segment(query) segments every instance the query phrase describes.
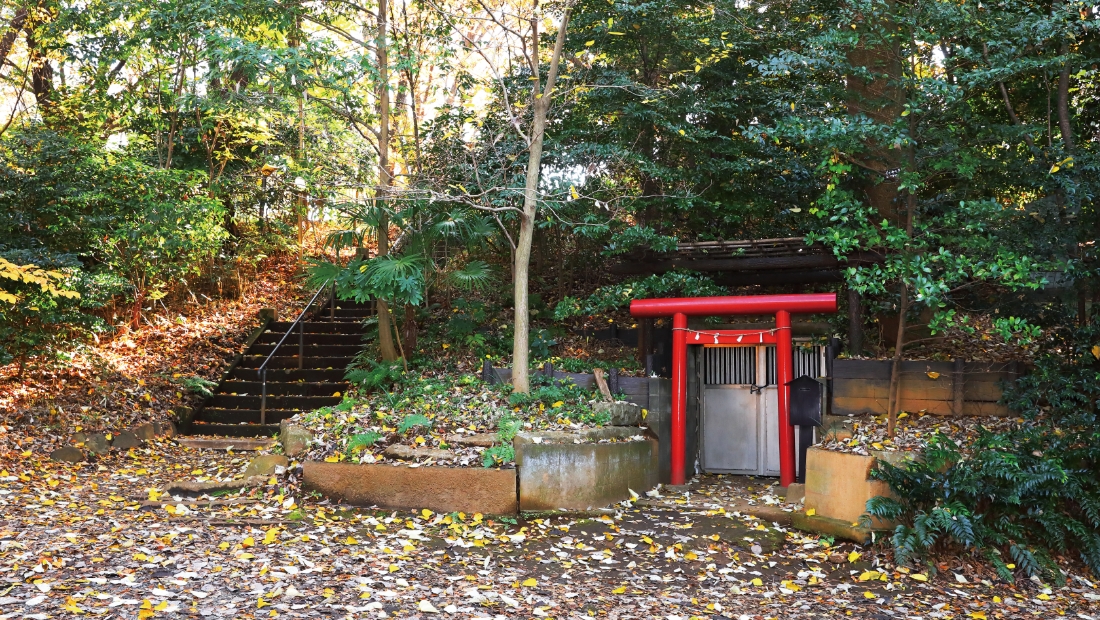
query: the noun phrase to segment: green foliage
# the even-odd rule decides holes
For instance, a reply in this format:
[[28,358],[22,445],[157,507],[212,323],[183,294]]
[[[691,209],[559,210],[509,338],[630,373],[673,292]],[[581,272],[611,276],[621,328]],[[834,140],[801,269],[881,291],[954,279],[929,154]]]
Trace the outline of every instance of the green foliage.
[[620,284],[605,286],[598,289],[590,296],[583,300],[566,297],[555,307],[554,317],[558,320],[616,310],[627,307],[633,299],[673,296],[673,295],[699,297],[724,295],[728,292],[715,284],[709,277],[692,272],[682,271],[673,271],[662,274],[640,278]]
[[403,366],[397,363],[376,362],[370,359],[366,359],[361,362],[369,366],[368,368],[356,367],[349,368],[345,375],[345,380],[363,390],[369,390],[377,388],[388,389],[394,385],[402,382],[404,378]]
[[515,453],[512,445],[509,444],[505,445],[494,446],[485,450],[482,454],[482,460],[483,466],[487,468],[508,463],[514,462],[515,458]]
[[608,361],[589,358],[558,358],[556,357],[549,360],[553,365],[556,370],[573,373],[592,373],[595,368],[618,368],[622,370],[631,371],[641,370],[641,366],[634,357]]
[[421,414],[411,414],[404,417],[398,426],[398,432],[403,434],[414,428],[430,428],[432,425],[432,420]]
[[382,434],[374,431],[352,435],[348,440],[346,448],[346,452],[350,455],[355,453],[363,449],[373,446],[378,440],[382,438]]
[[33,264],[17,264],[9,261],[0,254],[0,363],[7,363],[15,359],[22,365],[28,356],[45,352],[61,341],[72,328],[84,323],[78,309],[80,293],[70,288],[73,282],[71,270],[58,271],[44,269]]
[[547,329],[536,329],[530,331],[529,338],[529,346],[531,353],[533,359],[546,359],[550,357],[552,353],[551,348],[558,344],[557,339],[553,337],[552,331]]
[[898,499],[879,497],[868,502],[868,511],[876,517],[902,520],[892,538],[899,562],[925,557],[934,552],[959,546],[979,553],[1008,581],[1014,576],[1006,564],[1014,564],[1023,574],[1063,579],[1054,556],[1075,553],[1094,573],[1100,573],[1100,483],[1095,474],[1100,464],[1100,431],[1097,426],[1100,398],[1100,358],[1100,329],[1094,324],[1076,331],[1058,330],[1048,351],[1037,360],[1033,372],[1019,379],[1006,393],[1006,404],[1025,415],[1025,422],[1006,432],[982,432],[971,444],[960,447],[944,436],[933,436],[919,458],[896,467],[882,462],[873,476],[888,483]]
[[522,430],[523,424],[523,420],[507,415],[500,417],[497,423],[497,437],[500,442],[504,444],[510,444],[520,430]]
[[217,382],[213,381],[197,376],[185,377],[180,380],[180,385],[185,389],[192,393],[196,394],[205,398],[213,396],[212,390],[217,386]]

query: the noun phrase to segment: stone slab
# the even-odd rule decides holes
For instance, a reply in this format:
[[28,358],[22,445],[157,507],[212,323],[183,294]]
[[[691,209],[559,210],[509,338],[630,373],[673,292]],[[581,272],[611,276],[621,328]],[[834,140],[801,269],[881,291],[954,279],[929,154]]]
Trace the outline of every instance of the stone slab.
[[238,451],[263,450],[270,449],[278,443],[274,440],[268,439],[238,438],[222,439],[186,438],[176,437],[176,442],[180,445],[194,449],[219,450],[226,450],[230,449]]
[[439,460],[453,460],[456,456],[454,453],[447,450],[432,448],[416,448],[400,444],[388,446],[383,452],[383,455],[389,458],[408,460],[432,459]]
[[862,545],[870,542],[874,529],[854,526],[849,522],[838,519],[834,519],[818,515],[808,516],[803,513],[794,513],[792,517],[792,526],[800,530],[816,534],[823,535],[854,542]]
[[499,439],[496,433],[480,433],[469,435],[453,434],[446,437],[446,443],[455,445],[464,446],[482,447],[489,448],[499,443]]
[[[659,484],[658,451],[657,441],[651,438],[613,443],[574,443],[560,433],[518,435],[514,442],[519,480],[519,508],[524,511],[567,510],[589,510],[606,506],[628,499],[631,491],[641,495]],[[614,427],[628,436],[644,434],[644,430]],[[533,442],[534,437],[550,435],[555,441]]]
[[223,491],[235,491],[241,489],[262,486],[268,483],[269,476],[259,476],[223,481],[209,481],[205,482],[189,481],[181,481],[170,483],[165,487],[165,491],[170,494],[189,493],[202,494]]
[[438,512],[456,512],[495,514],[515,514],[518,510],[516,469],[457,468],[437,466],[411,467],[374,464],[331,463],[308,461],[303,464],[303,486],[308,490],[314,490],[338,501],[361,506],[377,506],[388,509],[428,509]]

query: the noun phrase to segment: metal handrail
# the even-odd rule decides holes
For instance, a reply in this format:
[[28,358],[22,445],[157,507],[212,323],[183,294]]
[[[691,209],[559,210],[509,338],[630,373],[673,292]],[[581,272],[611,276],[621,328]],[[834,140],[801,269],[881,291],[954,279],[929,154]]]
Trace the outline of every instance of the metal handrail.
[[336,285],[334,279],[322,285],[314,294],[308,303],[288,329],[258,369],[258,378],[262,381],[261,395],[260,424],[266,424],[267,372],[268,364],[297,326],[299,330],[299,337],[298,368],[303,369],[304,351],[304,330],[303,319],[311,309],[325,289],[331,286],[329,301],[330,307],[330,318],[334,318],[335,313]]

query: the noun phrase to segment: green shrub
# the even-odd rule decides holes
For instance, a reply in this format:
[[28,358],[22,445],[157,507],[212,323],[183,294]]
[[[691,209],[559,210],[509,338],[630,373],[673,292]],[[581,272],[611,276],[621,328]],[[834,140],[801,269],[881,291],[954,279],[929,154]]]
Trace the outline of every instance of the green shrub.
[[1100,463],[1100,430],[1097,417],[1100,389],[1100,329],[1095,324],[1076,331],[1056,334],[1045,355],[1036,360],[1034,369],[1006,391],[1005,402],[1026,417],[1023,423],[1006,432],[983,432],[963,450],[947,437],[933,436],[919,458],[896,467],[882,462],[872,476],[889,484],[897,499],[880,497],[868,501],[868,512],[874,516],[902,521],[891,538],[899,562],[926,558],[939,551],[961,547],[982,555],[1006,581],[1014,579],[1012,566],[1025,574],[1063,580],[1055,555],[1075,554],[1096,574],[1100,574]]
[[345,375],[345,379],[350,383],[364,390],[377,389],[375,388],[388,389],[404,380],[403,366],[399,363],[378,362],[366,358],[362,361],[368,367],[355,367],[349,368]]

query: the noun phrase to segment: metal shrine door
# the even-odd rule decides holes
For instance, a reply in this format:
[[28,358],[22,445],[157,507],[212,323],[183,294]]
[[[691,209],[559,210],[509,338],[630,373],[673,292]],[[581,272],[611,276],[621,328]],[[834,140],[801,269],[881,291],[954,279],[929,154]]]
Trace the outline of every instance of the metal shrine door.
[[[700,465],[704,472],[775,476],[780,475],[775,345],[723,346],[704,346],[702,357],[701,442]],[[821,346],[800,346],[796,343],[794,347],[794,377],[807,375],[817,378],[824,370],[824,352]]]

